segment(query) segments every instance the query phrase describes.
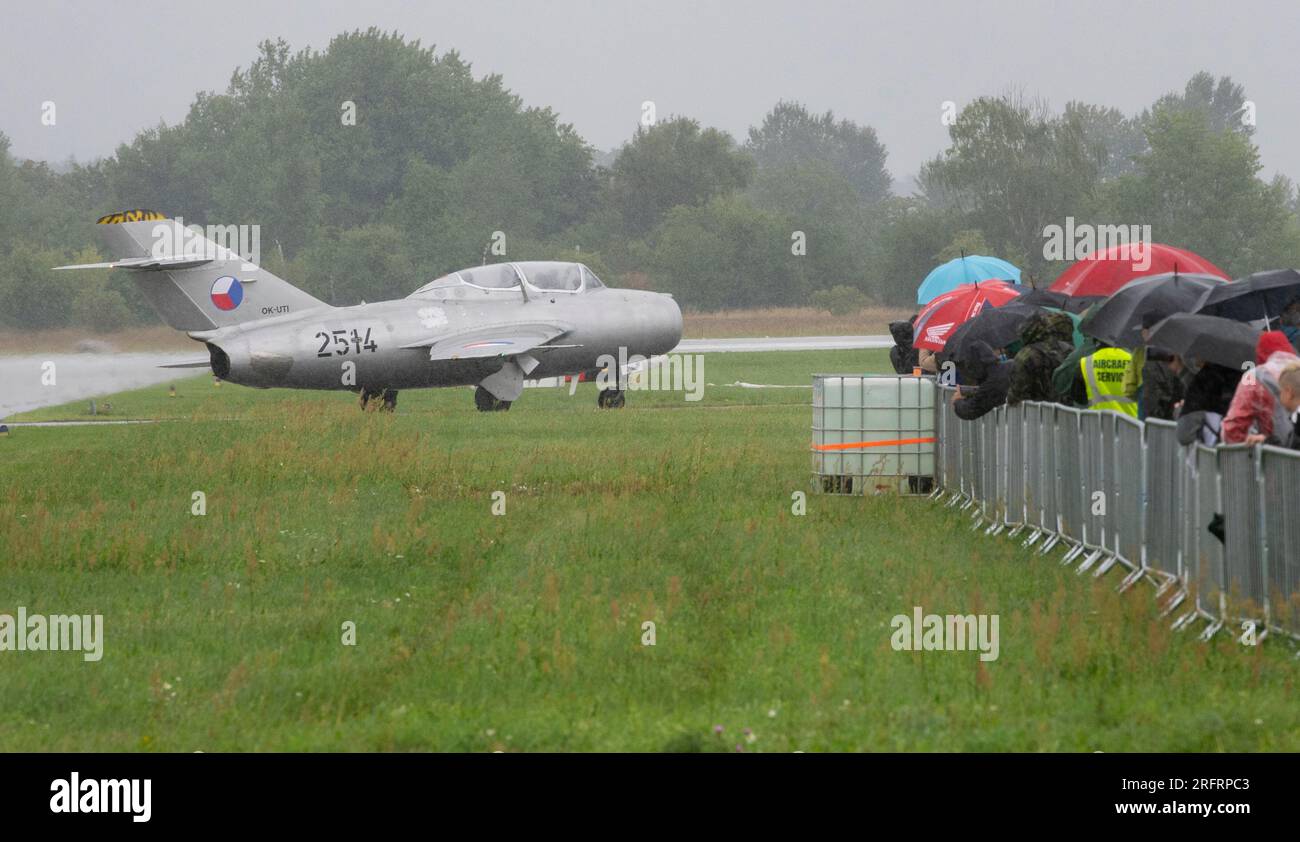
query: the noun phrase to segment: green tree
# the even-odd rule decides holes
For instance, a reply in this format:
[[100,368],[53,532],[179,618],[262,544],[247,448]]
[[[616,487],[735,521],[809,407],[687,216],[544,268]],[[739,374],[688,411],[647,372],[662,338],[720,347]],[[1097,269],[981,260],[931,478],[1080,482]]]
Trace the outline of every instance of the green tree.
[[1109,180],[1134,171],[1137,156],[1146,151],[1146,140],[1140,120],[1126,116],[1117,109],[1072,101],[1065,105],[1064,119],[1078,123],[1081,128],[1088,153],[1097,160],[1100,179]]
[[884,215],[867,273],[867,289],[874,297],[898,306],[915,307],[917,289],[928,273],[942,261],[941,257],[957,238],[966,220],[965,216],[950,208],[936,207],[918,198],[893,198],[883,204]]
[[1145,121],[1149,151],[1137,157],[1137,171],[1116,181],[1108,191],[1115,218],[1150,225],[1154,240],[1192,249],[1235,275],[1277,266],[1258,263],[1265,255],[1273,259],[1285,257],[1295,224],[1292,188],[1284,178],[1268,184],[1259,179],[1259,153],[1247,133],[1225,129],[1208,110],[1157,106]]
[[803,240],[801,257],[805,273],[817,287],[851,286],[865,293],[867,266],[880,213],[878,206],[863,204],[850,183],[826,162],[817,160],[761,168],[747,194],[756,206],[788,222],[786,240],[792,247],[795,236]]
[[628,234],[639,238],[650,231],[670,209],[679,206],[701,206],[714,197],[745,188],[753,177],[754,161],[736,146],[729,134],[716,129],[701,129],[697,121],[682,116],[648,127],[639,126],[632,140],[621,148],[609,173],[607,188],[610,200],[620,214]]
[[1169,93],[1159,98],[1151,108],[1143,112],[1138,120],[1144,127],[1155,118],[1157,112],[1186,111],[1191,110],[1200,111],[1206,116],[1208,125],[1213,132],[1231,131],[1248,137],[1254,134],[1255,126],[1251,120],[1244,87],[1227,76],[1216,79],[1210,72],[1202,71],[1193,75],[1186,84],[1182,93]]
[[800,103],[781,101],[765,116],[761,126],[750,128],[746,148],[754,157],[760,169],[782,170],[818,162],[826,165],[848,185],[862,202],[876,203],[889,195],[892,178],[886,167],[886,149],[878,140],[874,128],[861,126],[849,120],[836,120],[831,110],[819,115],[812,114]]
[[70,263],[66,252],[39,248],[19,241],[14,244],[0,269],[0,321],[7,327],[22,329],[59,328],[74,323],[74,301],[84,284],[97,282],[94,271],[52,271],[53,267]]
[[981,231],[977,229],[968,229],[956,232],[952,240],[934,256],[936,263],[941,264],[968,255],[988,255],[990,249]]
[[757,208],[740,195],[720,196],[699,207],[680,205],[669,211],[661,225],[653,232],[645,258],[655,289],[674,293],[683,307],[700,310],[775,306],[806,302],[810,289],[806,259],[791,253],[789,221]]
[[302,257],[308,274],[304,287],[330,304],[348,306],[367,301],[387,300],[404,297],[420,285],[414,264],[404,248],[405,238],[399,229],[378,222],[321,237]]
[[1041,271],[1048,263],[1043,254],[1043,229],[1050,224],[1063,225],[1067,216],[1086,217],[1095,210],[1095,193],[1100,173],[1100,159],[1089,145],[1079,113],[1056,117],[1041,103],[1032,103],[1011,95],[998,98],[981,98],[966,106],[950,129],[951,147],[923,167],[920,180],[928,196],[942,195],[944,202],[971,220],[971,227],[979,227],[996,255],[1032,271]]
[[528,108],[493,75],[478,80],[455,51],[440,54],[395,34],[372,29],[338,35],[323,51],[303,50],[293,54],[285,41],[263,42],[258,58],[247,68],[235,72],[224,94],[200,93],[183,123],[146,130],[104,165],[103,178],[118,207],[144,206],[184,216],[188,222],[259,223],[269,229],[267,242],[282,249],[289,259],[329,229],[349,229],[384,220],[404,190],[412,159],[448,173],[450,180],[443,211],[490,217],[476,222],[523,236],[546,236],[580,222],[598,189],[589,146],[549,109]]

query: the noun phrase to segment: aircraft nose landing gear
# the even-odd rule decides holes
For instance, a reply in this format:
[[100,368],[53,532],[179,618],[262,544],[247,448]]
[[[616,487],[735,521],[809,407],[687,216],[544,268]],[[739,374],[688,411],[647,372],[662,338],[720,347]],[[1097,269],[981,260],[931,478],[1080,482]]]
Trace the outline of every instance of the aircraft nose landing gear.
[[597,401],[598,407],[605,409],[616,409],[623,408],[625,404],[625,391],[617,389],[604,388],[599,391]]
[[475,404],[477,409],[483,412],[504,411],[508,411],[512,402],[499,399],[484,387],[478,386],[475,392]]

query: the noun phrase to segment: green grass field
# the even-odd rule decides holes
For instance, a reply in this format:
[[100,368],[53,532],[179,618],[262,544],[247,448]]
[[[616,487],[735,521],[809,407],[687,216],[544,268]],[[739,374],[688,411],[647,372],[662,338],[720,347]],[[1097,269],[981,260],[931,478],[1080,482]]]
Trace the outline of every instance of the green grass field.
[[[1136,751],[1300,750],[1295,661],[1283,643],[1242,648],[1222,636],[1208,645],[1168,631],[1146,588],[1123,594],[1021,550],[1016,542],[971,533],[965,516],[920,499],[809,496],[806,517],[791,514],[791,492],[809,490],[810,389],[739,389],[730,382],[808,385],[812,371],[886,371],[883,351],[709,355],[705,400],[686,404],[679,394],[630,393],[624,411],[597,411],[593,391],[530,390],[509,413],[478,414],[467,389],[404,392],[396,414],[360,413],[352,395],[250,390],[201,377],[180,381],[176,399],[162,386],[111,397],[113,416],[176,419],[149,425],[17,429],[0,442],[0,613],[102,613],[106,649],[97,664],[68,652],[0,652],[0,750],[622,750],[869,751],[914,750]],[[895,652],[889,620],[917,605],[929,612],[1000,614],[1000,658],[984,664],[974,652]],[[82,402],[29,414],[27,418],[85,418]],[[206,516],[190,514],[194,491],[206,494]],[[655,622],[656,645],[641,645],[644,621]],[[356,623],[356,645],[342,645],[344,622]],[[505,492],[505,515],[491,513],[496,491]]]

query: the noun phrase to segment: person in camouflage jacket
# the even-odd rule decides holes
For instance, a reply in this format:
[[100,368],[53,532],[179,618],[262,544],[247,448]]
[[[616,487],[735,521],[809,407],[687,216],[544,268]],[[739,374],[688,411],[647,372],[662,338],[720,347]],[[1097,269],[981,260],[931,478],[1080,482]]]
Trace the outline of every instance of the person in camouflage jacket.
[[1014,358],[1007,404],[1013,406],[1025,401],[1057,402],[1059,398],[1053,384],[1053,374],[1074,349],[1073,340],[1073,322],[1066,313],[1046,311],[1030,318],[1022,330],[1021,337],[1024,345]]

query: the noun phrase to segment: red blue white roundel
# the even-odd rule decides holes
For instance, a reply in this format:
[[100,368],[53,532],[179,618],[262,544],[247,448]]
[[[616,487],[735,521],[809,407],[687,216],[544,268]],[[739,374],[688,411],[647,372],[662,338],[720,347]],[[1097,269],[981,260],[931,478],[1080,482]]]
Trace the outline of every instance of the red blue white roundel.
[[213,284],[210,295],[213,304],[222,311],[230,311],[236,309],[242,301],[244,295],[243,286],[238,279],[232,276],[224,276],[217,279]]

